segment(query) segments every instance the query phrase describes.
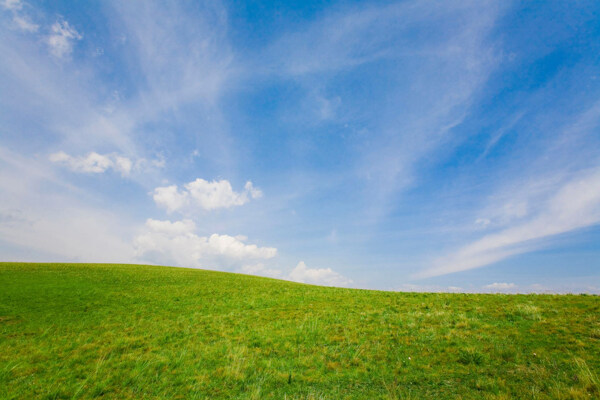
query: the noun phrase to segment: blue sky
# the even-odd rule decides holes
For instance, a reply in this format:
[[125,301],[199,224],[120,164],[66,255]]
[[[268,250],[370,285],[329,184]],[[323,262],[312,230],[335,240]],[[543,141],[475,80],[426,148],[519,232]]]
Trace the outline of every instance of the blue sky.
[[600,292],[600,6],[597,2],[421,1],[381,2],[241,2],[94,2],[1,0],[0,19],[0,253],[2,260],[149,263],[232,271],[327,285],[393,290],[527,292]]

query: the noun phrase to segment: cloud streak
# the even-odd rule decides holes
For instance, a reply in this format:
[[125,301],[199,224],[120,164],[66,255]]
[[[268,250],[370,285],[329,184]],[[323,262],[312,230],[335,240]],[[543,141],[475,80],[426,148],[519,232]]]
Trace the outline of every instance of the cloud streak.
[[23,6],[23,4],[21,0],[4,0],[0,3],[2,7],[8,10],[15,11],[21,10]]
[[543,246],[541,240],[587,227],[600,223],[600,168],[581,172],[572,179],[558,188],[532,216],[507,228],[495,233],[486,235],[479,239],[465,246],[454,253],[435,261],[432,267],[416,275],[416,277],[423,278],[438,276],[472,269],[491,264],[512,256],[537,249]]
[[113,170],[120,173],[122,177],[131,177],[134,172],[147,172],[153,169],[159,169],[165,166],[165,161],[160,159],[148,160],[142,158],[135,160],[116,153],[100,154],[96,152],[91,152],[84,156],[72,156],[62,151],[50,154],[49,160],[56,164],[64,166],[74,172],[80,173],[97,174]]
[[132,169],[133,163],[130,159],[113,153],[104,155],[92,152],[85,156],[75,157],[69,155],[61,151],[50,155],[49,160],[55,163],[61,164],[66,166],[74,172],[93,173],[103,173],[110,169],[120,172],[123,177],[129,175]]
[[[299,31],[286,34],[269,48],[264,58],[280,80],[291,80],[305,88],[307,100],[299,104],[303,109],[324,111],[306,113],[310,117],[295,122],[310,126],[318,119],[353,129],[363,134],[350,134],[340,143],[350,165],[342,164],[352,174],[368,205],[362,209],[357,217],[376,224],[394,211],[394,202],[400,193],[418,183],[419,168],[436,161],[438,155],[465,138],[453,132],[464,120],[488,78],[496,69],[501,59],[501,51],[490,36],[497,21],[508,8],[497,3],[464,1],[450,6],[444,2],[409,1],[384,6],[346,7],[327,13]],[[326,98],[336,99],[335,110],[323,106]],[[362,70],[375,70],[379,80],[362,75]],[[344,85],[356,85],[351,95]],[[364,102],[357,100],[357,96],[368,100]],[[374,88],[362,93],[364,87]],[[314,102],[312,108],[304,103]]]

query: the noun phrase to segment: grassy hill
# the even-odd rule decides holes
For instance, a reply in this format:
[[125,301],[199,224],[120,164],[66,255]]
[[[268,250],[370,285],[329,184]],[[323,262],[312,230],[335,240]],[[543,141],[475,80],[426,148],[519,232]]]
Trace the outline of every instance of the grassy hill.
[[319,287],[250,276],[200,270],[130,265],[0,263],[0,397],[29,399],[114,398],[283,399],[540,398],[600,398],[600,297],[592,296],[440,294],[400,293]]

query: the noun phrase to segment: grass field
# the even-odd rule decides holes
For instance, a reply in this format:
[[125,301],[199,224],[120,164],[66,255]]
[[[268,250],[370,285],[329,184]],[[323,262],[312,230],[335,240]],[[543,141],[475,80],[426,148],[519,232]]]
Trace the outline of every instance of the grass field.
[[129,265],[0,263],[0,398],[14,399],[128,398],[205,399],[305,399],[536,398],[579,399],[600,398],[600,298],[596,296],[445,294],[400,293],[320,287],[236,274],[187,269]]

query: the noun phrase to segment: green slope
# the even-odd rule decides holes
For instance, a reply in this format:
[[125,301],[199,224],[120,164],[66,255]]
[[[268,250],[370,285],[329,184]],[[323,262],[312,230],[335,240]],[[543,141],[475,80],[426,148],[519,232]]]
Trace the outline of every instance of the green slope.
[[468,398],[599,398],[600,352],[600,297],[592,296],[421,294],[327,288],[241,275],[189,269],[126,265],[0,263],[0,398],[158,398],[339,399]]

